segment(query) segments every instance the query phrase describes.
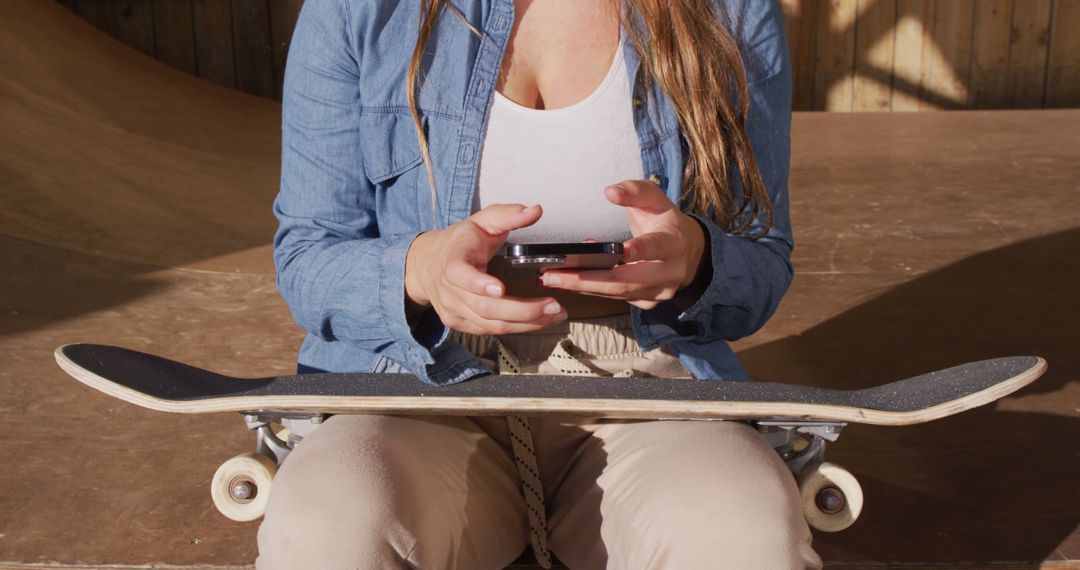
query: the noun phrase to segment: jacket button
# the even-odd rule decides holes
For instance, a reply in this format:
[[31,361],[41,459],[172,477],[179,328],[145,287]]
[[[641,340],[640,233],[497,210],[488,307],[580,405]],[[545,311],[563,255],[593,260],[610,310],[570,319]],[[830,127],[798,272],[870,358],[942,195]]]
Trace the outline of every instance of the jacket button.
[[638,108],[642,105],[642,101],[640,97],[635,96],[632,100],[632,104],[634,108]]
[[649,180],[654,183],[654,184],[659,185],[661,181],[661,177],[658,173],[654,173],[649,176]]

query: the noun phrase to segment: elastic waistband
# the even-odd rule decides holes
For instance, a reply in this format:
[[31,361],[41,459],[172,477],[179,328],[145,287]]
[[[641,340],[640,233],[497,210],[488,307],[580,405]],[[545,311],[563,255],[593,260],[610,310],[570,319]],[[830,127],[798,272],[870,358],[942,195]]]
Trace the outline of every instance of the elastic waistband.
[[560,340],[568,338],[580,349],[589,355],[595,357],[641,354],[633,329],[631,317],[628,313],[618,315],[573,319],[536,331],[511,335],[493,336],[475,335],[452,330],[448,337],[462,344],[466,349],[480,357],[489,358],[493,357],[496,338],[522,360],[545,360]]

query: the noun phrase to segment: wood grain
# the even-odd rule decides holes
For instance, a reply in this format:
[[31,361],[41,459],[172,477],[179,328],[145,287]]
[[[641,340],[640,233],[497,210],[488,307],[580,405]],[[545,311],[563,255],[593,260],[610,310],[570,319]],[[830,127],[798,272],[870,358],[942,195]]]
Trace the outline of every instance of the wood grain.
[[1010,48],[1008,105],[1014,107],[1042,107],[1044,98],[1052,4],[1052,0],[1017,0],[1013,13],[1012,30],[1012,40]]
[[271,23],[270,28],[270,44],[272,56],[274,92],[274,98],[281,100],[285,67],[290,39],[302,5],[302,0],[270,0],[269,5]]
[[928,0],[898,0],[896,32],[896,49],[894,59],[894,85],[892,111],[920,111],[926,56],[928,50],[926,26],[933,21],[932,3]]
[[896,36],[897,0],[858,0],[858,24],[857,29],[853,111],[890,111],[892,107],[894,60],[896,45]]
[[976,0],[974,13],[971,72],[969,80],[970,108],[987,109],[1000,108],[1007,105],[1009,83],[1008,79],[1009,51],[1011,43],[1011,24],[1014,0]]
[[793,109],[803,111],[813,110],[815,102],[815,81],[814,70],[817,53],[817,37],[819,30],[819,18],[821,2],[817,0],[783,0],[782,4],[784,12],[788,44],[792,60],[793,90]]
[[243,91],[268,98],[274,98],[274,73],[273,58],[270,43],[270,18],[267,0],[231,0],[232,8],[232,32],[235,55],[237,88]]
[[113,6],[116,36],[128,45],[150,56],[155,56],[155,27],[152,0],[113,0]]
[[831,111],[852,111],[854,99],[855,49],[855,24],[857,17],[856,3],[849,0],[828,0],[822,4],[822,10],[819,16],[819,31],[817,38],[814,93],[815,97],[815,109],[827,109]]
[[236,87],[237,77],[234,46],[231,1],[217,0],[193,0],[193,17],[195,37],[195,49],[197,68],[199,76],[228,87]]
[[158,59],[173,67],[192,74],[197,74],[192,0],[153,0],[155,47]]
[[1080,0],[1056,0],[1049,57],[1046,88],[1045,107],[1080,107],[1080,32]]
[[966,84],[969,79],[971,54],[973,15],[973,0],[934,0],[933,5],[933,16],[932,25],[923,27],[928,37],[924,42],[924,51],[920,107],[925,110],[936,109],[957,109],[967,107],[968,94]]
[[119,34],[116,27],[115,14],[111,0],[75,0],[75,11],[79,16],[88,21],[100,30],[112,35]]

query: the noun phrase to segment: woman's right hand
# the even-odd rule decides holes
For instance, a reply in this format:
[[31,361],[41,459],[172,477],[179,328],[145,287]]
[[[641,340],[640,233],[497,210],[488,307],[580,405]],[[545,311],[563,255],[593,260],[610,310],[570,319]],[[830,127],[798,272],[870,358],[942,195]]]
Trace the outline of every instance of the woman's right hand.
[[446,228],[420,234],[413,242],[407,254],[405,272],[405,289],[407,300],[421,307],[432,306],[444,324],[453,330],[480,335],[501,335],[535,331],[567,319],[566,310],[552,297],[521,298],[505,296],[505,284],[486,272],[488,262],[502,245],[511,230],[531,225],[540,219],[542,212],[540,205],[525,207],[520,204],[493,204]]

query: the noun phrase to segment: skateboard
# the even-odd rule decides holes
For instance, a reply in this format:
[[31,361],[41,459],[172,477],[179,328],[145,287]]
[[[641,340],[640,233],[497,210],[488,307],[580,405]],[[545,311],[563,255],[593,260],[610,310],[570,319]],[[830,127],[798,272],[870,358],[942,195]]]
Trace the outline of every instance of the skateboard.
[[862,510],[863,496],[858,481],[848,470],[824,460],[825,443],[835,441],[848,422],[896,427],[940,419],[997,400],[1036,380],[1047,368],[1046,360],[1033,356],[1007,357],[973,362],[866,389],[848,391],[780,383],[633,377],[627,378],[526,375],[488,375],[440,388],[406,374],[322,373],[244,379],[227,376],[157,356],[119,347],[90,344],[69,344],[54,351],[59,366],[77,380],[105,394],[156,411],[184,413],[240,412],[257,439],[256,452],[239,455],[223,463],[211,481],[211,495],[220,513],[236,521],[261,518],[276,469],[303,439],[298,430],[277,427],[283,422],[314,427],[331,414],[356,413],[455,415],[573,415],[609,418],[665,420],[739,420],[753,424],[779,454],[798,481],[804,515],[812,528],[833,533],[853,524]]

